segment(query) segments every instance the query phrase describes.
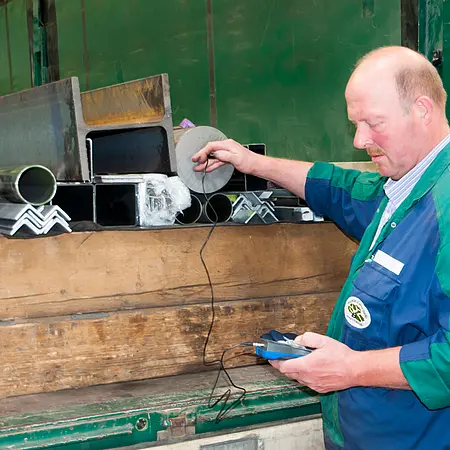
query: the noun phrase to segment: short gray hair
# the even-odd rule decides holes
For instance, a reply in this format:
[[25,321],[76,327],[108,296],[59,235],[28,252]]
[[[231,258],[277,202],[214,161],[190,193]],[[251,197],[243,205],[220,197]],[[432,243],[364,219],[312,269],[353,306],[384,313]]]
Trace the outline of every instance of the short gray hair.
[[428,97],[445,111],[447,96],[442,80],[436,68],[429,62],[427,58],[420,53],[404,47],[381,47],[370,52],[364,56],[357,62],[356,68],[366,61],[384,53],[388,55],[392,49],[394,52],[389,55],[393,56],[396,49],[409,58],[399,58],[399,62],[394,74],[398,95],[404,109],[408,112],[415,101],[419,96],[424,95]]

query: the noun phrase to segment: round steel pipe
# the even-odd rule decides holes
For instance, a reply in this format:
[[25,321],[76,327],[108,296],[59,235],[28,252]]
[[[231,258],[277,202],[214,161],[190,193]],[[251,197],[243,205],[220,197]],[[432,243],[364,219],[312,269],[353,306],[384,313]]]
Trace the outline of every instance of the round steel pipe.
[[57,185],[56,180],[52,172],[44,166],[38,165],[27,165],[11,168],[0,168],[0,196],[12,202],[24,203],[28,203],[35,206],[43,205],[51,201],[56,193]]
[[220,193],[216,193],[206,199],[205,203],[203,205],[203,209],[202,216],[200,221],[208,223],[220,223],[229,221],[231,218],[233,210],[232,201],[224,194]]
[[180,224],[192,224],[198,222],[202,214],[203,205],[199,198],[191,193],[191,206],[185,209],[176,216],[176,222]]

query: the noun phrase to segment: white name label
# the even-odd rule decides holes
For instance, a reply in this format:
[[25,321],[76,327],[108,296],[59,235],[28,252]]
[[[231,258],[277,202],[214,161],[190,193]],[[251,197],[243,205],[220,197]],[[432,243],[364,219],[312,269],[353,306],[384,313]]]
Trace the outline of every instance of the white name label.
[[378,250],[374,256],[373,260],[388,270],[392,272],[397,275],[399,275],[404,267],[404,263],[401,262],[380,250]]

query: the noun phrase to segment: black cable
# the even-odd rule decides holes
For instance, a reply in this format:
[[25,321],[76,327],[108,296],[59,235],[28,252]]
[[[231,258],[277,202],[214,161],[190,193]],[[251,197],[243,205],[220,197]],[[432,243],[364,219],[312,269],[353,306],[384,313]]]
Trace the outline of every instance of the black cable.
[[[223,351],[221,358],[219,362],[220,363],[219,370],[208,401],[208,407],[213,408],[217,405],[223,400],[224,400],[223,404],[215,419],[215,423],[218,424],[227,413],[229,411],[239,404],[245,396],[247,392],[245,388],[239,386],[234,383],[231,377],[225,368],[224,363],[224,357],[227,352],[233,349],[240,347],[246,347],[253,346],[253,342],[244,342],[239,344],[231,346]],[[221,375],[221,371],[223,371],[232,387],[241,391],[241,394],[232,403],[227,406],[229,400],[232,394],[232,390],[230,388],[225,391],[217,400],[212,403],[212,399]]]
[[[218,215],[214,208],[209,202],[205,189],[204,182],[209,161],[209,159],[207,159],[202,178],[202,188],[205,199],[205,208],[210,208],[214,216],[213,224],[200,250],[200,258],[208,279],[211,296],[211,320],[210,325],[204,345],[203,350],[203,363],[206,367],[219,364],[219,368],[216,379],[210,394],[208,402],[208,407],[213,408],[223,400],[223,404],[215,419],[216,424],[220,422],[229,411],[239,404],[246,394],[246,389],[235,384],[224,366],[224,358],[226,353],[231,350],[240,347],[252,346],[252,342],[246,342],[234,345],[224,350],[220,359],[218,360],[206,361],[206,354],[207,348],[214,325],[215,321],[215,302],[213,286],[208,268],[203,257],[203,252],[210,239],[213,232],[218,222]],[[242,391],[238,398],[228,405],[232,392],[230,388],[221,395],[218,399],[213,402],[212,401],[222,370],[231,385],[236,389]]]
[[204,182],[209,161],[209,159],[207,159],[205,168],[203,173],[202,180],[202,186],[203,194],[205,198],[205,208],[210,206],[215,218],[212,226],[200,250],[200,257],[201,261],[206,273],[208,280],[211,296],[211,313],[212,315],[210,325],[204,345],[203,350],[203,363],[206,367],[220,363],[220,360],[206,361],[206,352],[209,341],[215,321],[215,308],[214,303],[215,303],[213,286],[208,268],[204,260],[203,256],[203,252],[210,239],[213,232],[218,222],[218,216],[213,206],[208,203],[208,198],[206,194],[205,189]]

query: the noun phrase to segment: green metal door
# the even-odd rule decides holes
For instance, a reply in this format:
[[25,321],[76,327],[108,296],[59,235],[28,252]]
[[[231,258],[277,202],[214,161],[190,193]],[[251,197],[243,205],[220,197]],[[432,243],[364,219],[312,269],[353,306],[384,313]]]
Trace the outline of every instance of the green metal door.
[[168,73],[171,86],[172,106],[175,122],[179,122],[188,115],[194,122],[201,124],[209,122],[209,114],[207,34],[205,15],[205,0],[183,0],[157,1],[139,0],[56,0],[57,38],[58,47],[49,51],[58,51],[60,78],[79,76],[81,90],[92,89],[161,73]]
[[345,84],[358,57],[377,46],[400,43],[400,0],[342,0],[338,2],[326,0],[208,0],[159,2],[142,0],[86,0],[79,2],[56,0],[60,77],[80,76],[82,88],[93,88],[167,71],[170,80],[175,124],[188,116],[195,124],[215,124],[229,136],[244,143],[265,142],[270,155],[301,159],[360,160],[362,155],[352,149],[352,130],[347,121],[344,97]]
[[[79,77],[82,90],[91,89],[160,73],[168,73],[171,85],[172,105],[175,125],[186,116],[198,125],[212,124],[224,131],[228,136],[244,143],[264,142],[270,155],[309,160],[364,160],[362,152],[354,151],[352,144],[352,129],[347,120],[344,96],[345,84],[357,59],[368,51],[382,45],[400,44],[401,25],[400,0],[166,0],[41,0],[47,33],[47,67],[50,80],[75,76]],[[22,50],[14,53],[23,57],[20,69],[15,70],[12,86],[4,71],[0,68],[0,88],[3,93],[23,87],[30,74],[27,40],[22,38]],[[24,16],[27,0],[12,0],[7,7]],[[4,48],[0,53],[2,61],[7,58]],[[0,24],[0,38],[6,33]]]
[[27,16],[27,0],[0,0],[0,95],[32,87],[32,78],[30,58],[30,46]]
[[[449,93],[450,89],[450,2],[447,0],[419,0],[419,51],[426,55],[429,60],[433,60],[441,75],[444,85],[444,87]],[[450,102],[447,102],[447,117],[450,113]]]
[[379,46],[400,43],[400,2],[391,0],[317,0],[313,1],[295,0],[213,0],[215,67],[217,86],[217,109],[218,127],[231,136],[246,142],[266,142],[270,155],[290,158],[312,160],[319,159],[335,161],[363,159],[363,155],[352,148],[352,130],[348,123],[344,95],[346,82],[357,59],[367,52]]

